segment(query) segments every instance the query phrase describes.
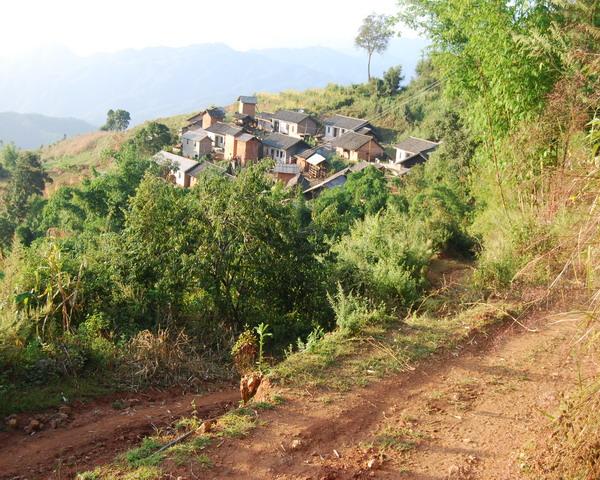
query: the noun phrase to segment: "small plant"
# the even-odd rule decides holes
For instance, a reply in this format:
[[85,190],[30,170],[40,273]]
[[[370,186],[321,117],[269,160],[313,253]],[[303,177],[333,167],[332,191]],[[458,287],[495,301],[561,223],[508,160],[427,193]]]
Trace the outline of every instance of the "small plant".
[[264,358],[263,354],[264,350],[264,346],[267,338],[272,337],[272,333],[268,332],[268,324],[260,323],[255,329],[258,336],[259,349],[257,366],[260,372],[263,372]]
[[273,403],[265,401],[260,401],[258,402],[253,402],[251,406],[258,410],[271,410],[275,408],[275,406]]
[[145,437],[140,446],[129,451],[124,454],[125,459],[129,465],[133,467],[148,466],[158,466],[164,458],[164,454],[156,454],[156,452],[162,445],[156,438]]
[[189,442],[176,445],[169,449],[169,453],[173,460],[178,465],[183,465],[193,458],[194,455],[205,448],[210,445],[211,441],[210,437],[207,435],[201,435]]
[[253,411],[248,408],[239,408],[226,414],[219,419],[219,424],[221,428],[220,434],[225,437],[238,438],[245,436],[256,426],[256,419]]
[[100,480],[100,478],[99,474],[95,471],[85,471],[87,472],[80,473],[77,475],[76,480]]
[[384,450],[391,449],[400,452],[411,450],[416,446],[418,440],[423,438],[422,434],[409,428],[387,426],[378,434],[375,440],[375,445]]
[[199,465],[203,468],[208,469],[213,467],[214,465],[213,461],[206,454],[202,454],[198,456],[196,460]]

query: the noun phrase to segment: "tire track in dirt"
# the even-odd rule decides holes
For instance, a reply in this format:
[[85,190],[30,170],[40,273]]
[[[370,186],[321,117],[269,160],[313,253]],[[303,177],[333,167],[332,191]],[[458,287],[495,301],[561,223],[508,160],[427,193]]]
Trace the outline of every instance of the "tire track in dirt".
[[72,421],[65,427],[52,430],[44,430],[29,436],[22,431],[0,432],[0,480],[16,479],[23,480],[50,478],[70,479],[78,472],[92,468],[97,465],[112,461],[117,454],[137,444],[145,436],[152,433],[154,429],[166,426],[180,417],[191,413],[194,408],[200,418],[209,418],[219,415],[232,406],[239,398],[238,390],[228,390],[204,395],[163,393],[150,400],[138,403],[124,410],[115,410],[108,400],[95,402],[81,407],[74,412]]
[[[521,479],[522,448],[528,441],[541,440],[542,428],[548,421],[543,412],[552,412],[557,408],[563,391],[575,385],[580,370],[570,355],[571,341],[577,330],[577,316],[572,316],[557,323],[545,313],[531,318],[528,324],[539,329],[534,333],[514,325],[486,338],[477,336],[461,350],[439,356],[411,373],[397,375],[345,394],[306,392],[300,396],[291,391],[283,392],[290,400],[284,407],[260,415],[265,424],[247,439],[226,441],[211,453],[216,465],[209,478],[290,479],[317,480],[364,478],[389,478],[434,480]],[[399,444],[385,449],[373,447],[385,430],[407,434],[407,438],[391,438]]]

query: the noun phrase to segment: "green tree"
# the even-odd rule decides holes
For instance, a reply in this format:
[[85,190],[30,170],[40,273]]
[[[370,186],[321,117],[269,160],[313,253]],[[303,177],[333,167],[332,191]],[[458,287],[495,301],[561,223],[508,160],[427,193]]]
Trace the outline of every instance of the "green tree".
[[474,127],[491,138],[506,132],[520,121],[535,117],[544,106],[546,97],[556,78],[553,66],[555,58],[543,61],[531,54],[531,49],[522,41],[536,31],[541,37],[547,32],[552,20],[558,13],[552,3],[526,0],[507,1],[451,0],[442,2],[434,0],[402,0],[403,13],[399,16],[411,27],[424,32],[432,41],[432,58],[444,81],[446,94],[465,103]]
[[10,172],[15,166],[19,153],[17,147],[12,143],[7,143],[1,148],[0,153],[0,178],[6,178],[10,176]]
[[114,110],[110,109],[107,113],[107,119],[105,124],[101,128],[101,130],[106,131],[123,131],[127,129],[129,125],[130,121],[130,113],[125,110],[120,109]]
[[27,215],[30,202],[32,197],[38,195],[42,195],[45,187],[46,183],[52,181],[43,168],[39,154],[30,152],[20,152],[12,172],[11,178],[4,196],[6,212],[11,221],[17,224],[24,220]]
[[393,24],[393,17],[382,14],[371,14],[364,19],[362,24],[355,39],[355,45],[360,48],[366,50],[368,57],[368,80],[371,81],[371,61],[373,53],[382,53],[387,49],[390,38],[394,35]]
[[151,155],[155,154],[166,146],[170,145],[174,140],[174,136],[166,125],[152,121],[140,129],[133,138],[133,141],[138,148],[140,152]]
[[395,67],[391,67],[384,73],[383,80],[383,94],[388,96],[392,96],[397,94],[400,90],[400,84],[404,78],[402,74],[402,69],[400,65]]

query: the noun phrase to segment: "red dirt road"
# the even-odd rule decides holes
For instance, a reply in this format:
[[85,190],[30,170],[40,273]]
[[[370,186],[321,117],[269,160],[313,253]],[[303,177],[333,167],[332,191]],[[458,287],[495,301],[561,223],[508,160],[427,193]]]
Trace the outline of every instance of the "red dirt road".
[[129,394],[123,398],[131,399],[129,408],[116,411],[111,405],[113,398],[80,405],[74,408],[71,415],[72,421],[65,427],[46,429],[29,436],[21,429],[17,431],[0,432],[0,480],[12,479],[27,480],[51,478],[71,479],[77,473],[111,461],[117,453],[130,448],[155,429],[166,426],[178,418],[192,412],[192,400],[200,418],[209,418],[221,414],[239,400],[239,391],[233,390],[202,395],[163,392],[148,396]]
[[[296,392],[283,393],[291,400],[278,410],[260,415],[265,425],[243,441],[228,441],[208,453],[216,464],[206,478],[230,479],[326,480],[368,478],[424,480],[504,480],[526,478],[527,446],[546,441],[547,413],[555,413],[563,392],[576,386],[578,375],[592,374],[595,367],[591,362],[583,366],[571,353],[578,334],[578,315],[557,316],[544,315],[529,324],[538,331],[526,331],[515,325],[489,339],[473,339],[473,344],[432,361],[411,373],[398,375],[348,393],[338,393]],[[183,479],[194,478],[189,471],[176,471]]]

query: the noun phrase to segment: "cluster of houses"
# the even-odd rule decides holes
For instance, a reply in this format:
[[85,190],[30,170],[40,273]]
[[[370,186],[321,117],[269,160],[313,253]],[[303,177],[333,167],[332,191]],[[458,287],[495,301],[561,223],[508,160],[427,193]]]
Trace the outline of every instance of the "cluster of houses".
[[[395,146],[395,154],[391,159],[387,154],[376,131],[368,120],[336,114],[320,119],[303,111],[281,110],[271,113],[257,111],[257,98],[253,96],[241,96],[237,98],[235,111],[229,113],[221,107],[208,108],[187,119],[187,125],[180,131],[180,144],[171,152],[161,151],[154,158],[158,161],[170,165],[172,179],[178,186],[192,187],[200,174],[209,169],[224,175],[230,175],[237,169],[267,157],[276,161],[271,174],[287,185],[301,188],[307,197],[314,197],[321,191],[344,183],[348,175],[372,165],[396,175],[402,175],[414,166],[423,163],[439,144],[431,141],[410,137]],[[336,173],[332,171],[330,160],[335,157],[342,159],[349,165]],[[227,160],[231,168],[223,168],[214,162]]]

